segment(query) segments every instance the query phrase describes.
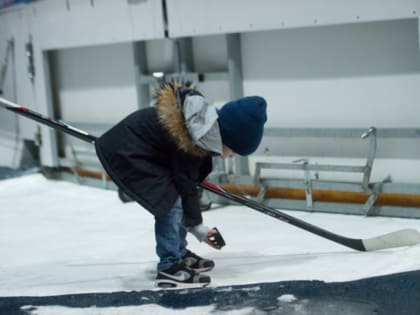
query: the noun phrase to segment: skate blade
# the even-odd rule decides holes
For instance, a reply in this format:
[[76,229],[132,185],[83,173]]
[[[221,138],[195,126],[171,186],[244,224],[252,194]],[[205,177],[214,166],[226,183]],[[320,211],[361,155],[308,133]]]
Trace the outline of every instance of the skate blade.
[[155,282],[155,287],[158,289],[168,290],[179,289],[186,289],[199,288],[203,288],[209,285],[211,283],[182,283],[174,281],[167,279],[157,280]]
[[193,268],[189,267],[193,270],[198,273],[208,272],[214,269],[214,267],[197,268]]

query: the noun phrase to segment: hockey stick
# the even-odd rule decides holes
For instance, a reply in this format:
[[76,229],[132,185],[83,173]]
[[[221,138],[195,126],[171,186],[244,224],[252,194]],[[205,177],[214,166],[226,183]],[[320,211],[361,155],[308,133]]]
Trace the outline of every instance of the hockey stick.
[[[420,243],[420,233],[414,229],[405,229],[375,237],[366,239],[357,239],[349,238],[333,233],[284,213],[276,209],[264,205],[257,202],[224,190],[220,187],[208,181],[204,181],[201,185],[203,188],[218,195],[246,206],[265,214],[332,241],[359,251],[371,251],[383,249],[413,245]],[[0,97],[0,107],[4,108],[51,127],[90,143],[95,143],[96,137],[62,122],[42,115],[27,108],[16,104]]]
[[323,229],[284,213],[278,210],[262,204],[250,199],[228,192],[219,186],[205,180],[201,185],[205,189],[218,195],[246,206],[302,229],[332,241],[359,251],[373,251],[383,249],[413,245],[420,243],[420,233],[414,229],[405,229],[390,233],[371,238],[363,239],[355,239],[342,236]]

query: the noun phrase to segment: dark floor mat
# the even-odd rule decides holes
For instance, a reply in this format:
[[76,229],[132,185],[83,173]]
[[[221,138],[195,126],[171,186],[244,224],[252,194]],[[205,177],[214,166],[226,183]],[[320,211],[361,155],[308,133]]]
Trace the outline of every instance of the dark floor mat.
[[88,308],[94,306],[102,308],[154,304],[171,309],[182,309],[190,307],[213,305],[215,314],[244,309],[246,314],[323,315],[376,315],[380,314],[389,315],[420,315],[420,270],[354,281],[337,283],[327,283],[320,281],[291,281],[253,284],[227,287],[217,287],[201,289],[158,291],[95,293],[37,297],[6,297],[0,298],[0,314],[36,314],[37,307],[50,305],[82,308]]

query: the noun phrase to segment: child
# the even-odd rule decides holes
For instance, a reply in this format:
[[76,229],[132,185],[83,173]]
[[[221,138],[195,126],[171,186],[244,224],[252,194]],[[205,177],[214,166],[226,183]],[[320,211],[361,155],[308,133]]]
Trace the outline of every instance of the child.
[[203,241],[213,248],[220,249],[220,245],[212,237],[217,231],[204,225],[200,209],[198,186],[212,171],[212,156],[232,157],[235,153],[243,156],[251,154],[257,149],[263,134],[263,127],[266,120],[266,101],[258,96],[246,97],[227,103],[219,111],[198,92],[189,85],[181,82],[164,83],[157,91],[155,97],[156,105],[132,113],[100,137],[95,144],[98,156],[104,168],[119,188],[136,201],[155,216],[155,228],[156,252],[160,260],[157,266],[156,286],[161,287],[200,287],[210,284],[210,277],[200,273],[214,268],[214,262],[197,255],[188,250],[186,237],[187,231],[191,233],[201,242]]

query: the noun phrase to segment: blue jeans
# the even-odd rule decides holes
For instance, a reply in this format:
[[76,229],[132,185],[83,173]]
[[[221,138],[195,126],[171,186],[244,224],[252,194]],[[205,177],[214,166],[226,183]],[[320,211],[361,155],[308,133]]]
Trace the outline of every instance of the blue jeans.
[[155,217],[155,228],[156,252],[160,260],[157,267],[158,272],[165,270],[169,268],[176,263],[180,261],[182,256],[186,253],[187,242],[186,238],[187,232],[182,222],[183,216],[183,211],[181,199],[179,197],[175,204],[168,214],[163,217]]

